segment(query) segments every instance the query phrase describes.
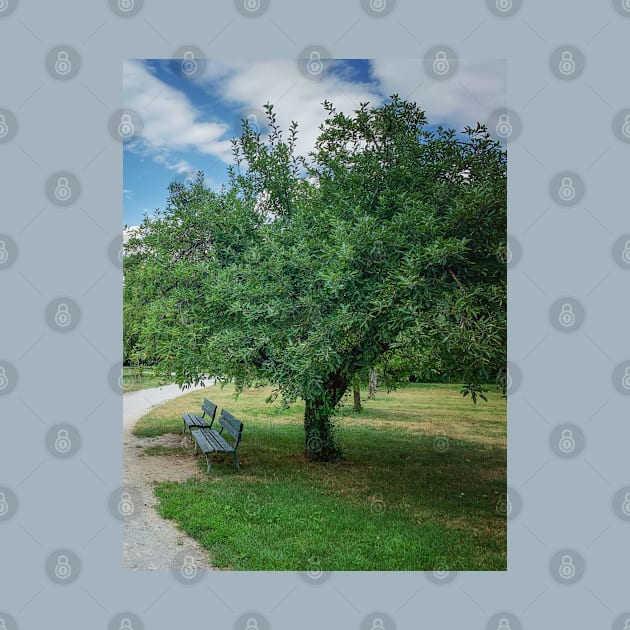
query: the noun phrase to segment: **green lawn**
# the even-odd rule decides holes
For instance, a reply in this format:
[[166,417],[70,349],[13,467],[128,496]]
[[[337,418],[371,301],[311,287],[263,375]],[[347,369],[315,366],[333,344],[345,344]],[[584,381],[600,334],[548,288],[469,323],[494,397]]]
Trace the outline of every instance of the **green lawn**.
[[[155,484],[162,515],[177,522],[179,526],[209,550],[214,567],[238,570],[306,570],[314,566],[326,570],[506,570],[506,517],[497,507],[506,497],[506,402],[497,391],[491,391],[487,403],[480,401],[476,406],[453,385],[412,385],[391,393],[379,392],[375,401],[366,401],[363,413],[356,415],[348,405],[338,424],[338,435],[345,452],[345,461],[332,464],[309,463],[303,455],[302,404],[297,404],[286,411],[265,403],[269,388],[248,390],[235,401],[232,387],[214,387],[190,393],[156,408],[136,425],[136,434],[146,436],[181,431],[181,412],[197,410],[204,396],[227,408],[245,423],[243,440],[239,448],[241,471],[236,471],[229,455],[200,480]],[[199,465],[205,472],[205,462],[200,457]]]
[[161,386],[169,383],[169,381],[154,375],[151,369],[131,366],[123,366],[123,393],[131,392],[149,388]]

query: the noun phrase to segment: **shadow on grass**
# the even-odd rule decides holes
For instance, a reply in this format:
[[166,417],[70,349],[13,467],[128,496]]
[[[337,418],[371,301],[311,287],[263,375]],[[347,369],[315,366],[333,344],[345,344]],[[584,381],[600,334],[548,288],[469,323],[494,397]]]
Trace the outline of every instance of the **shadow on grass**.
[[506,481],[505,402],[497,396],[487,408],[473,406],[451,386],[411,387],[369,403],[369,411],[340,420],[337,435],[344,448],[345,460],[331,464],[313,464],[304,457],[300,406],[278,411],[265,403],[266,390],[251,390],[235,401],[228,388],[191,393],[155,410],[135,428],[140,435],[182,431],[179,412],[195,410],[205,396],[230,410],[246,424],[239,452],[241,471],[234,469],[231,457],[213,458],[212,473],[205,479],[155,485],[161,512],[209,549],[215,567],[245,570],[304,570],[315,563],[324,570],[432,570],[447,567],[451,570],[506,570],[506,517],[501,508],[505,503]]

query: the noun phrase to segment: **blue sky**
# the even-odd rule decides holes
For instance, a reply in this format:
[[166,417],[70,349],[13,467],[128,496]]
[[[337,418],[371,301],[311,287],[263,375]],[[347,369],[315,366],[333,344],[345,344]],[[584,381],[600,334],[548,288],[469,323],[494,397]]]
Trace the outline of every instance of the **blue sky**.
[[124,144],[124,224],[135,225],[141,222],[143,214],[165,206],[168,184],[174,180],[184,181],[198,170],[204,171],[208,186],[217,187],[226,182],[227,167],[232,161],[230,139],[239,133],[241,117],[263,125],[261,106],[267,102],[273,103],[281,127],[286,130],[293,119],[300,125],[298,150],[305,153],[312,147],[324,115],[321,101],[331,100],[339,111],[351,112],[364,100],[376,106],[393,93],[417,102],[426,112],[430,122],[460,129],[467,124],[485,121],[492,110],[505,105],[506,95],[506,67],[502,61],[470,62],[461,61],[457,73],[446,81],[436,81],[426,76],[421,60],[336,60],[318,81],[302,76],[294,60],[260,60],[208,61],[200,75],[191,80],[180,72],[181,62],[173,60],[131,60],[124,65],[124,106],[137,112],[143,121],[142,135]]

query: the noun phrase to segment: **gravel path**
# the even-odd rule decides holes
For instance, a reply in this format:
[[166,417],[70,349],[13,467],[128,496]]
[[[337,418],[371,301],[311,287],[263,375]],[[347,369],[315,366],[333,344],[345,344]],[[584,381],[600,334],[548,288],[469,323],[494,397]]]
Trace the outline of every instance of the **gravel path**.
[[139,509],[124,520],[123,557],[123,567],[128,570],[169,570],[190,562],[191,556],[197,569],[212,569],[208,554],[199,544],[176,527],[173,522],[162,518],[156,510],[157,501],[153,493],[152,482],[164,480],[180,481],[201,475],[193,457],[157,456],[144,455],[144,447],[157,445],[176,446],[182,444],[182,438],[173,434],[168,434],[154,438],[138,438],[132,434],[133,425],[154,406],[190,391],[182,392],[176,384],[123,394],[123,440],[124,486],[132,495],[134,507],[139,503]]

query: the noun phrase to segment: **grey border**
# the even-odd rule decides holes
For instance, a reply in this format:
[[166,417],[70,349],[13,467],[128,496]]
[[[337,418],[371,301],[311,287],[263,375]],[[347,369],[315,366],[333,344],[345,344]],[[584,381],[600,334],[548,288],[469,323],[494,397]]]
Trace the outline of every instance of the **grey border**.
[[[5,62],[0,108],[14,114],[18,132],[0,146],[3,193],[0,231],[16,241],[20,255],[10,268],[0,270],[2,359],[15,366],[19,375],[15,389],[0,398],[0,484],[18,495],[18,512],[0,525],[4,545],[0,573],[0,614],[19,628],[42,627],[61,617],[64,628],[105,627],[117,615],[132,610],[147,628],[168,629],[197,621],[230,628],[248,610],[261,611],[273,629],[359,628],[363,619],[379,611],[392,617],[398,627],[484,628],[496,614],[516,616],[523,628],[574,627],[622,628],[628,604],[627,522],[614,514],[614,493],[630,484],[627,466],[628,406],[615,369],[630,359],[627,340],[628,274],[609,254],[616,240],[628,232],[626,209],[628,142],[621,125],[630,105],[626,84],[627,17],[617,1],[574,6],[514,1],[512,10],[497,11],[492,2],[398,3],[379,17],[367,14],[359,3],[273,1],[261,17],[242,17],[232,2],[185,4],[149,2],[127,18],[113,13],[107,4],[9,2],[11,10],[0,13],[0,53]],[[211,58],[295,57],[314,42],[340,57],[421,58],[433,45],[450,45],[461,58],[508,58],[510,107],[523,125],[517,140],[510,142],[509,232],[521,246],[521,257],[509,275],[509,356],[522,378],[509,400],[509,483],[521,502],[509,525],[509,571],[505,573],[459,573],[454,581],[439,586],[419,574],[332,574],[324,584],[310,585],[297,574],[212,574],[194,587],[180,585],[168,574],[126,574],[120,567],[122,524],[108,514],[107,499],[113,488],[121,487],[121,397],[109,386],[108,371],[120,358],[121,272],[107,253],[121,226],[121,147],[108,133],[109,118],[121,107],[121,62],[127,58],[164,57],[193,41]],[[81,304],[81,326],[63,336],[48,329],[44,317],[46,305],[60,295],[70,295]],[[83,436],[80,452],[68,460],[49,457],[43,440],[49,428],[61,423],[75,425]],[[549,325],[549,306],[564,295],[574,296],[584,306],[585,324],[568,336]],[[81,180],[81,197],[69,207],[53,206],[45,195],[45,182],[52,173],[68,170]],[[46,577],[45,559],[57,549],[70,549],[82,558],[78,581],[60,586]],[[588,192],[575,206],[561,207],[549,197],[549,181],[562,170],[578,173]],[[549,57],[560,44],[579,48],[586,61],[582,75],[562,82],[550,72]],[[567,423],[581,427],[585,445],[577,458],[559,458],[548,448],[552,428]],[[74,47],[80,56],[80,72],[68,80],[58,81],[46,72],[45,55],[57,45]],[[548,569],[555,553],[567,549],[584,559],[584,575],[575,583],[558,584]]]

